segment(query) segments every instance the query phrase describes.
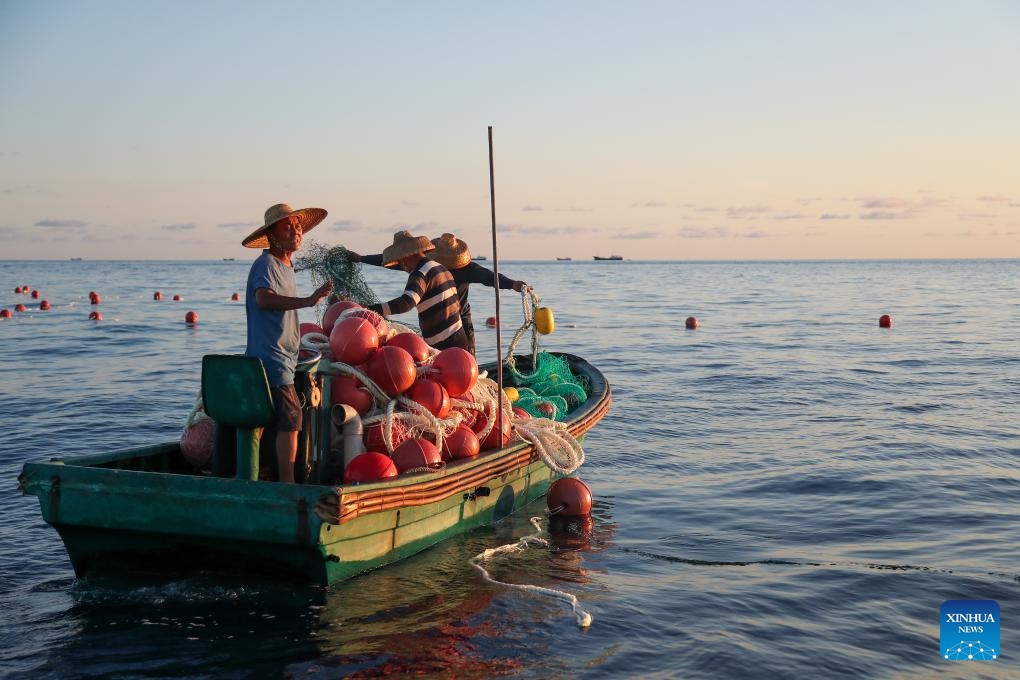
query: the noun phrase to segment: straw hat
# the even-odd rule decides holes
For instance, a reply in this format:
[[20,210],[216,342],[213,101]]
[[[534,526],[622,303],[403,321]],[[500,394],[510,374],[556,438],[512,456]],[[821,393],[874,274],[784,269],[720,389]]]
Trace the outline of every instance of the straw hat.
[[435,248],[428,256],[451,270],[465,267],[471,262],[472,258],[470,251],[466,243],[450,233],[444,233],[439,237],[431,241]]
[[394,234],[393,244],[385,248],[382,254],[383,266],[389,266],[396,263],[401,259],[408,256],[433,250],[434,246],[426,236],[414,236],[408,231],[404,230]]
[[243,247],[264,249],[270,247],[267,232],[275,223],[294,215],[299,216],[302,232],[306,233],[323,221],[327,215],[327,211],[320,208],[307,208],[295,211],[289,204],[283,203],[271,206],[265,213],[265,224],[257,229],[242,241]]

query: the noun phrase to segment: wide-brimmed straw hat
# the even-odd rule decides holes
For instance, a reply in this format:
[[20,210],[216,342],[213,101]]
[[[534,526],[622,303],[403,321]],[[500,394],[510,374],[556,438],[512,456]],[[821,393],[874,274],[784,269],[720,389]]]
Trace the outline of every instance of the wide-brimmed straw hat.
[[268,231],[276,222],[292,216],[299,216],[303,234],[306,233],[323,221],[327,215],[327,211],[320,208],[309,208],[294,210],[289,204],[281,203],[272,206],[265,211],[265,224],[257,229],[242,241],[243,247],[264,249],[269,247]]
[[383,266],[389,266],[396,263],[401,259],[408,256],[433,250],[434,247],[431,241],[425,236],[414,236],[408,231],[404,230],[394,234],[393,240],[393,244],[385,248],[382,255],[383,261]]
[[435,249],[429,253],[429,257],[451,270],[465,267],[471,262],[472,258],[470,251],[466,243],[450,233],[444,233],[438,238],[432,239]]

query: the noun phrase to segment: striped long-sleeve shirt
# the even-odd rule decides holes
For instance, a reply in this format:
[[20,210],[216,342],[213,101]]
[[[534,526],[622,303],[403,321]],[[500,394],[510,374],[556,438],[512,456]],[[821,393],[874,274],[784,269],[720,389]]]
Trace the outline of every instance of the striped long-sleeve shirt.
[[403,313],[416,308],[423,338],[432,346],[440,343],[461,330],[460,306],[456,284],[450,271],[438,263],[423,257],[409,275],[403,294],[398,298],[368,307],[384,316]]

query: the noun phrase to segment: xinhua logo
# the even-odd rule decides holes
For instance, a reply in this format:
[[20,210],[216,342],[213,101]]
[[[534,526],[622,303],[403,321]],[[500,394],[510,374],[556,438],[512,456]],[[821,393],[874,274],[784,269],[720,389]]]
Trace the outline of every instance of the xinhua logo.
[[940,609],[940,636],[941,652],[944,659],[957,661],[980,660],[994,660],[1000,656],[1000,606],[993,600],[950,600],[944,602]]

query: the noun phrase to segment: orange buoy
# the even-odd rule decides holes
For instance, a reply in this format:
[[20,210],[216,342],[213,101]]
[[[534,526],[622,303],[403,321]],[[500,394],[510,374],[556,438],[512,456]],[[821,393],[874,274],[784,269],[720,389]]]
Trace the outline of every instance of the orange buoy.
[[452,347],[440,351],[435,357],[431,366],[432,370],[432,376],[445,387],[451,398],[456,398],[468,392],[475,386],[478,376],[478,367],[474,356],[465,349],[458,347]]
[[487,327],[494,328],[497,324],[497,320],[495,316],[491,316],[486,319],[486,323]]
[[156,291],[153,295],[153,300],[158,301],[162,300],[163,299],[163,295],[160,291]]
[[31,297],[34,299],[38,299],[40,297],[40,293],[39,290],[33,290],[31,293]]
[[330,392],[330,405],[345,404],[355,409],[359,415],[365,415],[373,405],[373,398],[370,392],[363,387],[360,381],[355,378],[347,376],[341,376],[332,378]]
[[879,322],[879,328],[892,328],[892,320],[890,315],[886,314],[880,317]]
[[19,303],[15,305],[14,310],[16,312],[24,312],[28,309],[27,308],[23,303]]
[[445,437],[443,441],[442,454],[443,459],[448,461],[471,458],[478,455],[481,449],[481,445],[475,432],[465,424],[460,423],[451,434]]
[[368,320],[360,318],[352,318],[344,320],[332,327],[328,337],[333,360],[351,365],[361,364],[369,359],[379,348],[379,338],[377,330]]
[[403,473],[412,469],[431,466],[441,462],[442,457],[435,445],[431,442],[422,438],[411,438],[402,443],[393,450],[392,459],[399,473]]
[[185,316],[185,322],[189,324],[194,324],[198,322],[200,316],[196,312],[192,311],[188,311]]
[[340,314],[347,309],[361,307],[359,303],[349,300],[341,300],[330,305],[323,314],[321,326],[324,330],[324,334],[329,335]]
[[12,314],[10,310],[5,308],[6,309],[0,309],[0,318],[11,318]]
[[551,514],[562,516],[584,516],[590,514],[592,503],[592,495],[590,489],[581,480],[571,477],[566,477],[557,480],[552,484],[548,493],[547,502]]
[[389,325],[381,315],[369,309],[355,309],[346,314],[345,318],[362,318],[368,320],[376,328],[380,341],[380,345],[384,344],[389,333]]
[[443,419],[448,415],[451,408],[451,401],[447,390],[437,381],[426,378],[422,378],[415,381],[407,392],[407,397],[420,404],[427,410],[438,418]]
[[693,316],[688,316],[685,321],[685,328],[690,330],[697,329],[700,325],[697,318]]
[[93,305],[98,305],[101,300],[100,294],[93,292],[90,295],[90,303]]
[[397,476],[398,471],[393,461],[386,455],[376,452],[365,452],[354,457],[347,466],[344,473],[344,484],[361,483],[369,483]]
[[181,295],[177,294],[175,294],[172,299],[176,302],[183,301],[183,299]]
[[39,309],[43,311],[47,311],[51,309],[51,305],[48,301],[48,300],[43,299],[40,303]]
[[412,357],[415,362],[419,364],[427,360],[429,356],[429,347],[422,337],[415,333],[411,332],[405,332],[392,336],[386,343],[386,345],[400,347],[406,350]]
[[[385,441],[383,431],[384,422],[378,422],[364,427],[363,440],[366,450],[371,451],[388,451]],[[405,441],[409,438],[406,428],[398,428],[395,421],[392,430],[392,443],[395,447]]]
[[89,315],[89,319],[99,321],[103,319],[101,312],[96,311],[92,311]]
[[239,301],[240,297],[239,293],[235,292],[234,292],[231,297],[232,302],[233,301]]
[[[417,376],[416,368],[412,357],[407,351],[399,347],[387,345],[378,349],[367,362],[366,373],[388,396],[393,397],[404,392],[412,386]],[[355,319],[355,321],[367,324],[374,329],[365,319]]]
[[315,323],[307,322],[299,323],[299,336],[302,337],[310,333],[325,334],[321,326]]

